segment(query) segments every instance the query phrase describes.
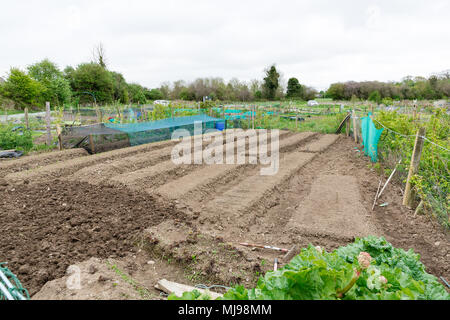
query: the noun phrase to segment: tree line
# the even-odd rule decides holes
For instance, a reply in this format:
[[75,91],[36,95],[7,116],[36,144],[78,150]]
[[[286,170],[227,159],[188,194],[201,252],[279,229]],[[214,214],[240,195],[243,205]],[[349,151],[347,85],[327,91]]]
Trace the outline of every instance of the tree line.
[[245,102],[259,100],[300,99],[307,100],[315,98],[317,91],[300,83],[297,78],[290,78],[285,89],[282,84],[281,76],[275,65],[270,66],[264,70],[265,77],[261,80],[254,80],[247,82],[234,78],[227,82],[220,78],[199,78],[191,82],[180,80],[169,83],[164,83],[158,88],[149,89],[136,83],[128,83],[121,73],[108,70],[103,54],[99,54],[93,62],[83,63],[75,67],[67,66],[63,71],[52,61],[45,59],[29,66],[25,72],[15,67],[11,69],[7,78],[0,86],[0,104],[12,104],[15,108],[36,107],[43,106],[47,100],[53,105],[60,106],[67,104],[89,104],[96,103],[100,105],[114,103],[128,104],[129,103],[144,104],[150,101],[162,99],[194,101],[201,101],[206,97],[211,100],[228,101],[240,101]]
[[144,103],[148,100],[163,99],[161,92],[157,89],[148,89],[136,83],[127,83],[123,75],[118,72],[110,71],[99,63],[95,62],[83,63],[74,68],[70,66],[61,71],[55,63],[46,59],[28,67],[26,72],[12,67],[7,78],[0,86],[0,101],[4,104],[11,104],[14,108],[41,107],[48,101],[54,106],[60,106],[71,103],[78,104],[96,103],[101,105],[114,102],[125,103]]
[[331,85],[324,95],[335,100],[368,100],[380,103],[383,99],[400,100],[426,100],[445,99],[450,96],[450,70],[431,75],[429,78],[408,76],[403,78],[401,82],[390,82],[368,81],[358,82],[352,81],[336,83]]
[[0,79],[0,104],[19,109],[27,107],[42,108],[47,100],[54,106],[61,106],[69,104],[89,104],[96,103],[100,105],[115,103],[126,104],[130,103],[141,104],[160,99],[195,101],[202,101],[205,97],[217,101],[240,101],[245,102],[254,101],[291,99],[308,101],[318,96],[331,98],[335,100],[371,100],[379,103],[387,99],[440,99],[450,96],[450,71],[445,71],[427,78],[419,77],[405,77],[400,83],[371,81],[359,82],[350,81],[332,84],[327,91],[318,93],[315,89],[300,83],[296,77],[289,78],[285,87],[282,77],[275,64],[264,69],[264,78],[252,80],[248,82],[233,78],[227,82],[218,77],[202,78],[189,82],[181,80],[163,83],[159,88],[148,88],[136,83],[128,83],[122,74],[108,69],[103,47],[100,45],[94,49],[92,62],[80,63],[77,67],[67,66],[63,71],[53,62],[46,59],[31,65],[24,71],[13,67],[5,80]]

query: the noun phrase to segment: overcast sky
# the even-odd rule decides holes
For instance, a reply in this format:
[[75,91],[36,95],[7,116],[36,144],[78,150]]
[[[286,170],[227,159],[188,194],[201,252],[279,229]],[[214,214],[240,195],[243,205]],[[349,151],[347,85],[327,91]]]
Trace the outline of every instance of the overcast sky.
[[48,57],[62,68],[91,60],[93,47],[100,42],[104,44],[109,69],[123,73],[128,82],[137,82],[150,88],[157,87],[164,81],[191,80],[200,77],[221,77],[228,80],[235,76],[241,80],[262,79],[264,68],[275,62],[285,79],[296,77],[303,83],[319,89],[327,88],[330,83],[349,80],[399,80],[405,75],[424,76],[450,68],[450,0],[419,1],[412,0],[346,1],[306,1],[192,0],[188,1],[168,0],[160,1],[110,0],[50,1],[0,0],[0,75],[5,76],[11,67],[25,68],[29,64]]

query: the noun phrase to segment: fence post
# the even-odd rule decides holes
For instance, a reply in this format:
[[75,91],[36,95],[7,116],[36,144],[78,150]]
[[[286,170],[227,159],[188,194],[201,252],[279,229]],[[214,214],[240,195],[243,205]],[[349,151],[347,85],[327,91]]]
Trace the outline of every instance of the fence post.
[[414,148],[412,155],[411,162],[408,174],[403,201],[403,205],[408,206],[406,207],[412,208],[414,201],[415,193],[411,185],[411,180],[413,176],[417,173],[419,166],[421,154],[423,147],[424,143],[424,139],[422,138],[425,134],[425,127],[420,127],[416,135],[415,143]]
[[350,133],[350,118],[348,118],[348,120],[346,122],[346,136],[349,137]]
[[58,141],[58,146],[59,150],[63,150],[62,139],[61,135],[62,131],[60,126],[58,123],[56,126]]
[[255,129],[255,115],[256,117],[255,110],[255,106],[252,106],[252,129]]
[[353,125],[353,129],[354,133],[353,131],[354,139],[355,143],[358,143],[358,131],[357,127],[356,114],[355,110],[352,111]]
[[24,115],[25,119],[26,129],[29,130],[29,123],[28,112],[28,108],[26,107],[24,111]]
[[51,129],[51,119],[50,106],[50,102],[46,102],[46,120],[47,138],[47,145],[50,146],[52,142]]
[[95,146],[93,138],[93,136],[91,133],[89,136],[89,141],[90,147],[92,154],[95,154]]

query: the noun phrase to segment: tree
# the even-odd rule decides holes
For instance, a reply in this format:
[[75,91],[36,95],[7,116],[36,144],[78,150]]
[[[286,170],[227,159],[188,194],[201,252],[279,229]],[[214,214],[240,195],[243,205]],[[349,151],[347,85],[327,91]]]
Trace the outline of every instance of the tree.
[[186,84],[185,81],[181,80],[180,80],[173,82],[173,88],[170,93],[169,95],[171,99],[175,100],[177,99],[181,99],[180,96],[181,91],[186,88]]
[[278,73],[275,65],[271,65],[268,69],[265,70],[266,77],[264,78],[263,85],[263,94],[266,99],[272,100],[275,98],[277,90],[279,86],[279,82],[280,74]]
[[28,75],[24,72],[16,68],[11,68],[9,75],[6,81],[1,85],[0,90],[1,90],[0,94],[7,98],[11,99],[13,101],[22,109],[29,106],[43,105],[44,100],[44,96],[46,89],[41,83],[33,79]]
[[163,94],[162,93],[159,89],[152,89],[150,90],[146,89],[145,91],[145,95],[146,99],[151,100],[160,100],[164,98]]
[[129,103],[129,100],[128,85],[125,80],[125,79],[121,73],[110,71],[111,75],[113,79],[113,91],[114,101],[118,101],[121,103],[125,104]]
[[376,90],[372,92],[371,93],[368,98],[369,101],[372,101],[377,103],[377,104],[381,103],[382,98],[380,92],[377,90]]
[[133,103],[144,104],[146,103],[145,89],[140,85],[136,83],[132,83],[128,85],[128,90],[130,99]]
[[114,80],[112,74],[97,63],[82,63],[71,74],[72,78],[71,85],[75,95],[79,97],[81,102],[92,102],[92,97],[90,97],[85,93],[88,92],[94,94],[98,103],[112,103],[114,96]]
[[179,97],[182,100],[188,101],[192,100],[195,100],[195,93],[193,92],[188,88],[184,87],[185,88],[182,88],[180,92]]
[[56,64],[52,62],[47,59],[45,59],[28,67],[28,74],[35,80],[39,82],[46,88],[45,93],[43,93],[43,97],[46,101],[50,101],[54,105],[59,105],[70,102],[72,94],[70,83],[64,76]]
[[327,96],[333,99],[334,100],[340,100],[344,98],[344,88],[345,90],[344,84],[340,83],[333,83],[327,91]]
[[303,94],[303,88],[299,82],[297,78],[290,78],[288,81],[287,89],[286,98],[302,98]]
[[163,83],[162,83],[159,89],[159,91],[163,94],[163,98],[165,99],[169,99],[170,95],[170,84],[169,82],[165,82]]
[[93,61],[99,64],[102,68],[106,69],[107,68],[107,64],[106,53],[105,49],[102,43],[99,43],[93,50]]
[[303,90],[302,99],[305,100],[312,100],[316,98],[317,92],[314,88],[308,87],[304,87]]

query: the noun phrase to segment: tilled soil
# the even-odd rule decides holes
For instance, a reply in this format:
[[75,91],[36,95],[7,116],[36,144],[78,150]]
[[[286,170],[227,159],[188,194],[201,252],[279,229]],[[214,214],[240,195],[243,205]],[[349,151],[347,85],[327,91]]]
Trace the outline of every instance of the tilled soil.
[[11,173],[33,169],[58,162],[80,157],[88,155],[87,150],[81,149],[73,149],[60,151],[56,151],[44,153],[36,155],[24,156],[18,159],[0,159],[0,173],[4,175]]
[[0,220],[2,224],[2,231],[0,235],[0,261],[8,261],[8,266],[18,277],[32,295],[36,292],[48,281],[63,276],[68,266],[74,263],[83,261],[90,257],[121,257],[137,249],[135,245],[141,231],[150,226],[156,225],[166,219],[180,219],[185,216],[168,204],[164,204],[151,196],[133,192],[128,189],[105,186],[94,186],[86,183],[68,182],[55,180],[47,183],[9,186],[0,191]]
[[[288,248],[295,244],[300,248],[312,244],[331,250],[354,241],[354,237],[372,234],[384,236],[397,247],[418,252],[429,273],[450,279],[450,234],[427,216],[416,216],[402,205],[400,187],[393,182],[387,187],[378,204],[385,203],[389,205],[371,210],[380,177],[369,165],[369,160],[355,149],[356,144],[350,139],[333,135],[283,133],[280,137],[280,170],[276,176],[260,176],[260,169],[268,166],[258,164],[232,165],[226,168],[203,165],[175,165],[169,160],[172,141],[124,149],[62,162],[49,162],[47,166],[27,171],[6,171],[5,180],[0,179],[0,218],[3,228],[0,238],[0,261],[8,261],[10,267],[32,294],[38,291],[46,282],[63,276],[68,266],[94,257],[115,259],[125,265],[141,260],[137,280],[149,288],[161,277],[188,284],[203,283],[253,285],[260,274],[273,268],[273,260],[283,256],[280,252],[239,246],[239,242],[250,242]],[[60,279],[47,286],[44,297],[51,298],[66,290],[64,297],[70,297],[72,293],[61,287],[66,283]],[[164,273],[166,262],[173,272]],[[146,261],[150,258],[157,262],[149,266]],[[103,284],[90,287],[101,291]]]
[[[251,212],[254,217],[249,232],[234,241],[259,242],[288,247],[294,244],[304,247],[311,243],[332,250],[352,242],[354,237],[372,234],[383,236],[395,246],[407,250],[412,249],[421,255],[421,260],[425,265],[428,272],[438,277],[450,278],[450,233],[429,216],[423,215],[414,216],[414,211],[402,206],[402,186],[390,182],[372,212],[372,207],[380,178],[383,183],[387,180],[370,167],[370,161],[351,139],[343,137],[304,167],[286,183],[278,186],[271,195],[252,208]],[[276,254],[265,251],[260,253],[270,258],[276,257]],[[365,223],[369,224],[371,230],[367,230]],[[383,208],[379,204],[386,204]],[[251,254],[251,250],[245,249]]]

